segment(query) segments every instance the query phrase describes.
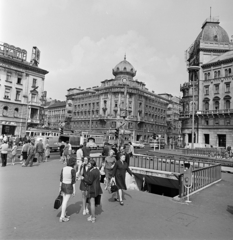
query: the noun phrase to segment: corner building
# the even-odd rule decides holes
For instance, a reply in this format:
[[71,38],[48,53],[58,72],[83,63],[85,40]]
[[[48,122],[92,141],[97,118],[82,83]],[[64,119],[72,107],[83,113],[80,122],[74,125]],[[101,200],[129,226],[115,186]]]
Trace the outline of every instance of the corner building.
[[[186,51],[187,55],[187,65],[189,72],[189,81],[181,85],[180,89],[183,94],[182,101],[183,109],[180,115],[180,119],[182,120],[182,133],[186,144],[192,142],[191,135],[193,123],[194,125],[194,143],[207,144],[218,147],[233,146],[233,82],[233,42],[229,38],[227,33],[219,24],[219,19],[209,18],[202,24],[202,30],[190,48]],[[192,119],[192,107],[194,107],[194,124]],[[193,88],[194,90],[194,102],[192,101],[193,97]],[[196,65],[200,70],[195,69]]]
[[68,89],[67,100],[72,100],[74,105],[74,110],[71,122],[71,129],[77,132],[78,131],[94,132],[107,135],[111,133],[124,122],[122,115],[122,113],[126,114],[124,129],[119,132],[121,134],[125,133],[125,140],[138,141],[140,140],[147,141],[153,136],[153,133],[164,135],[166,132],[166,116],[168,100],[154,93],[149,91],[144,83],[134,79],[136,71],[132,65],[125,59],[116,65],[112,72],[115,77],[114,79],[106,80],[102,81],[100,86],[89,88],[85,90],[80,88],[76,88]]

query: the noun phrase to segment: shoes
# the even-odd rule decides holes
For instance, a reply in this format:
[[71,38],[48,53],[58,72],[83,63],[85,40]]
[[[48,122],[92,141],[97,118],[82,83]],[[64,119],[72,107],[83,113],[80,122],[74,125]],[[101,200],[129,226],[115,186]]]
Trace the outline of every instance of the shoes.
[[115,201],[119,202],[120,200],[118,198],[114,198]]
[[59,222],[68,222],[69,220],[69,218],[63,217],[65,218],[60,217]]
[[86,215],[87,214],[85,208],[83,211],[83,215]]
[[86,214],[89,214],[89,211],[86,207]]
[[96,218],[91,216],[90,215],[87,219],[87,221],[94,223],[96,220]]
[[67,215],[67,211],[65,214],[65,218],[69,218],[68,219],[71,217]]
[[124,205],[123,201],[120,201],[120,205],[124,206],[122,205]]

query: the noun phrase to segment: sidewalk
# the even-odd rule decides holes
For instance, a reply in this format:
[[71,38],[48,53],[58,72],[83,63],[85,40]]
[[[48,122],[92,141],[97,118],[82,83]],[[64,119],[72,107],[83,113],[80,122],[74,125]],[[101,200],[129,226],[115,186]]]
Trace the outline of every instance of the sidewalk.
[[19,165],[11,166],[4,168],[0,168],[0,211],[1,215],[0,234],[0,239],[111,239],[226,239],[232,239],[233,233],[232,227],[233,217],[231,210],[233,203],[233,193],[232,189],[233,181],[233,174],[222,174],[223,180],[217,184],[192,196],[190,204],[176,202],[171,198],[137,191],[129,190],[125,192],[124,201],[125,206],[120,206],[118,202],[113,202],[112,195],[103,189],[104,193],[102,196],[102,206],[97,209],[97,219],[96,223],[91,223],[87,222],[87,216],[82,216],[81,201],[81,193],[79,190],[79,181],[76,185],[76,196],[71,199],[68,205],[68,214],[71,215],[71,220],[66,223],[59,223],[60,210],[53,210],[53,204],[55,199],[58,194],[60,172],[63,166],[59,161],[55,160],[29,168],[23,168]]

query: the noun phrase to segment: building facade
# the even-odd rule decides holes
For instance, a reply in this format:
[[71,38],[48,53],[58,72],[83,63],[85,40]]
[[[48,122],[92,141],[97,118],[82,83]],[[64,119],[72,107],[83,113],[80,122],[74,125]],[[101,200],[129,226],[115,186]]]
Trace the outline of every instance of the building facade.
[[181,100],[180,98],[167,93],[163,93],[165,94],[158,94],[161,96],[169,100],[169,104],[167,108],[167,130],[165,135],[166,137],[165,138],[166,142],[170,147],[171,148],[176,147],[174,146],[181,147],[182,145],[182,141],[181,128],[180,113],[182,110]]
[[[233,124],[232,119],[233,116],[232,99],[233,94],[231,80],[232,82],[232,56],[233,44],[227,33],[219,24],[219,19],[209,18],[204,23],[202,26],[202,30],[190,48],[186,51],[187,57],[187,65],[189,73],[189,82],[182,84],[180,89],[183,94],[182,100],[183,110],[181,113],[180,118],[182,121],[182,132],[186,144],[192,142],[192,129],[194,126],[194,143],[207,144],[219,147],[225,147],[229,145],[233,146],[232,129]],[[194,120],[192,114],[194,107]]]
[[121,134],[127,135],[128,140],[135,141],[144,140],[142,141],[147,141],[152,137],[153,133],[164,135],[166,132],[166,122],[167,106],[169,101],[165,98],[149,91],[144,83],[134,79],[136,71],[132,65],[127,61],[125,57],[113,70],[114,79],[106,80],[102,81],[100,86],[89,88],[85,90],[78,88],[68,89],[67,100],[72,100],[74,105],[73,114],[71,121],[71,128],[75,131],[83,131],[92,132],[92,131],[104,134],[108,134],[115,130],[118,127],[122,126]]
[[60,123],[66,122],[65,121],[65,117],[66,101],[52,101],[49,105],[45,107],[45,126],[50,128],[53,129],[57,129],[60,127]]
[[33,47],[31,61],[27,63],[27,51],[13,46],[6,43],[0,43],[0,116],[0,134],[15,135],[21,136],[25,135],[26,127],[34,127],[43,124],[44,118],[44,111],[42,106],[46,93],[44,90],[44,85],[45,75],[49,72],[38,67],[40,56],[40,51],[35,47]]

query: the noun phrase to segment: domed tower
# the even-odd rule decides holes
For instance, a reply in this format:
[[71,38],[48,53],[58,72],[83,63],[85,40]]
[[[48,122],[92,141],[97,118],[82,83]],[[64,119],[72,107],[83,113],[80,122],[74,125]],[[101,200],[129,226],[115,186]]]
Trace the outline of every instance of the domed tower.
[[117,64],[113,70],[112,69],[113,75],[114,75],[116,79],[120,79],[127,78],[129,80],[133,80],[133,78],[136,74],[136,70],[134,68],[126,59],[126,54],[124,57],[124,60]]

